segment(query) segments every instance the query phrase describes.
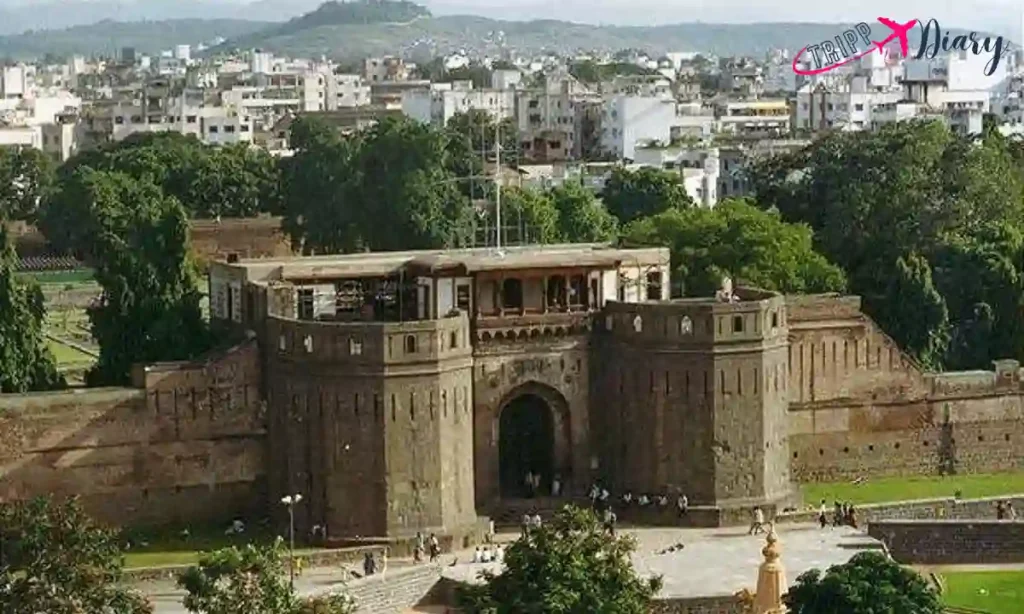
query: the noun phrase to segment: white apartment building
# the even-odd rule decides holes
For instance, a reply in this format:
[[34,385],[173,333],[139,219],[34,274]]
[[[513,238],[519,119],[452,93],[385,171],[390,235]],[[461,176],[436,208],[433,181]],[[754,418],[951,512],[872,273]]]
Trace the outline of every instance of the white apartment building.
[[492,71],[491,82],[492,89],[500,90],[519,89],[522,84],[523,74],[517,69],[499,69]]
[[676,117],[675,101],[655,97],[617,95],[604,100],[602,106],[600,148],[618,159],[633,160],[638,146],[652,142],[665,143],[669,142]]
[[327,77],[326,105],[328,110],[356,107],[371,104],[371,88],[360,75],[352,74],[332,74]]
[[402,111],[408,116],[420,122],[444,127],[455,114],[476,110],[483,111],[495,117],[509,117],[515,110],[515,92],[507,90],[473,89],[469,82],[457,82],[450,84],[444,83],[432,84],[429,89],[405,90],[402,94]]
[[720,154],[719,149],[714,147],[654,146],[636,149],[633,167],[653,167],[678,172],[682,177],[684,186],[689,196],[697,205],[710,208],[715,206],[719,200],[719,183],[721,171]]

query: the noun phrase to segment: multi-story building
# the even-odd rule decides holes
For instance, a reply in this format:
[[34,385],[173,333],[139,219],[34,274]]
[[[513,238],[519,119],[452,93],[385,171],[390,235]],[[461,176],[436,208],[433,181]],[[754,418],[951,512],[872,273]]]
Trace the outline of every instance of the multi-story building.
[[716,117],[719,131],[723,133],[751,137],[765,138],[774,136],[778,137],[790,134],[791,109],[787,100],[777,99],[775,100],[741,101],[727,101],[719,104],[716,110]]
[[633,160],[638,146],[655,142],[665,144],[669,142],[676,117],[675,101],[660,98],[618,95],[604,100],[601,121],[601,149],[618,159]]
[[456,113],[465,113],[471,110],[483,111],[494,117],[510,117],[515,107],[515,92],[509,90],[473,89],[470,82],[436,83],[426,90],[408,90],[402,93],[402,109],[405,114],[418,121],[443,127]]
[[[584,124],[588,121],[587,111],[583,106],[584,101],[595,99],[576,79],[566,74],[548,76],[542,88],[522,89],[517,92],[515,100],[515,114],[518,126],[521,153],[524,159],[538,163],[563,161],[578,156],[583,147],[578,143],[590,137],[579,133],[587,128]],[[597,116],[592,113],[588,117],[592,119]],[[592,126],[589,135],[597,126]]]
[[408,79],[409,68],[401,58],[387,56],[389,57],[381,57],[366,58],[363,63],[363,78],[370,83],[374,83],[386,81],[403,81]]

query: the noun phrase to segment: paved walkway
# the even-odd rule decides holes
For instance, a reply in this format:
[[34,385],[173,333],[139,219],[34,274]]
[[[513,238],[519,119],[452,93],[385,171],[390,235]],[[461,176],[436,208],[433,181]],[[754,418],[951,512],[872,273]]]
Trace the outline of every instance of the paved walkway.
[[[643,575],[662,575],[664,580],[663,597],[694,597],[733,594],[743,589],[755,587],[758,567],[763,560],[761,550],[765,544],[764,535],[748,536],[745,529],[734,528],[714,529],[670,529],[642,528],[622,531],[637,537],[638,549],[633,558],[636,569]],[[855,530],[848,528],[819,530],[816,525],[780,525],[777,530],[789,582],[813,567],[822,569],[848,561],[857,552],[880,547],[878,542]],[[313,595],[342,589],[347,572],[344,567],[308,568],[296,580],[296,591],[303,595]],[[170,581],[151,581],[136,586],[153,600],[156,614],[186,614],[180,602],[184,594]],[[500,570],[500,564],[471,564],[473,550],[441,556],[441,572],[446,577],[463,581],[473,581],[482,569]],[[497,542],[510,542],[517,538],[517,534],[499,534]],[[681,551],[659,554],[664,550],[679,543],[685,545]],[[392,560],[389,567],[395,569],[409,562]]]
[[[765,544],[764,536],[748,536],[745,529],[649,529],[624,530],[637,537],[639,547],[633,558],[634,567],[643,575],[663,575],[664,586],[660,595],[664,597],[691,597],[733,594],[745,588],[755,589],[758,568],[763,560],[761,550]],[[855,554],[866,549],[880,549],[880,543],[863,533],[847,527],[821,530],[815,525],[786,525],[777,527],[787,578],[791,583],[799,575],[812,568],[825,569],[833,565],[845,563]],[[460,563],[453,567],[445,567],[441,570],[446,577],[463,581],[472,581],[483,568],[498,571],[500,565]],[[679,543],[685,545],[681,551],[659,554],[664,550]]]

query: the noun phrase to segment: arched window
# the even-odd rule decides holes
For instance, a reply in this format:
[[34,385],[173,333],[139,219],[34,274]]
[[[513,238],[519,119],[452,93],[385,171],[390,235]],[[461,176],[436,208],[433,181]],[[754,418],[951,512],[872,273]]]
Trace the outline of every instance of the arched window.
[[681,335],[688,335],[692,334],[693,330],[693,325],[692,321],[688,316],[684,316],[680,321],[679,331]]
[[408,335],[405,339],[405,352],[408,354],[412,353],[416,353],[417,349],[417,341],[415,335]]

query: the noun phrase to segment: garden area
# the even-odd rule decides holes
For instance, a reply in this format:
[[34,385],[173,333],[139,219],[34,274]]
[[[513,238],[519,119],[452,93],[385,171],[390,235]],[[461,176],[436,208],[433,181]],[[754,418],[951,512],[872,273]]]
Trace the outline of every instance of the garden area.
[[801,485],[804,504],[816,507],[822,499],[830,505],[835,501],[848,502],[857,505],[924,499],[944,498],[953,497],[958,491],[962,499],[994,497],[1024,493],[1024,470],[1006,473],[941,476],[921,476],[867,479],[859,482],[810,483]]
[[950,572],[939,575],[944,586],[943,602],[946,606],[959,608],[992,614],[1019,614],[1024,611],[1024,570],[1009,571]]
[[[234,546],[241,547],[250,544],[264,546],[271,546],[278,536],[265,524],[245,526],[245,530],[239,533],[230,531],[225,528],[203,527],[188,529],[167,529],[151,531],[126,532],[123,536],[124,546],[125,569],[137,569],[192,565],[196,564],[202,552],[212,551]],[[304,556],[323,550],[314,548],[296,548],[295,555]]]

